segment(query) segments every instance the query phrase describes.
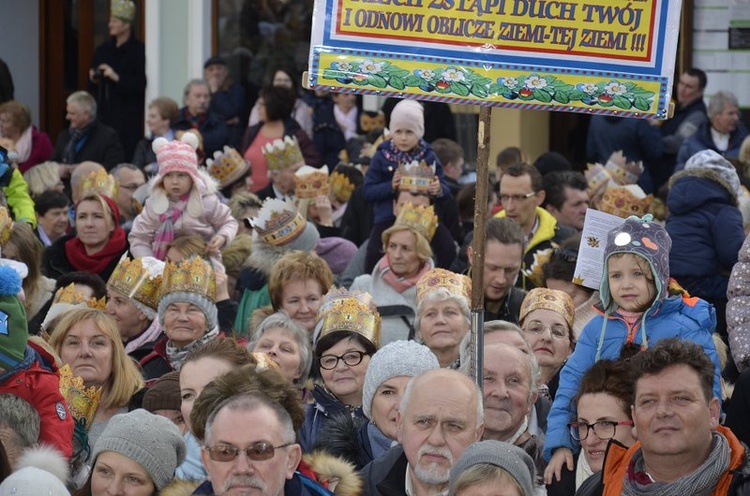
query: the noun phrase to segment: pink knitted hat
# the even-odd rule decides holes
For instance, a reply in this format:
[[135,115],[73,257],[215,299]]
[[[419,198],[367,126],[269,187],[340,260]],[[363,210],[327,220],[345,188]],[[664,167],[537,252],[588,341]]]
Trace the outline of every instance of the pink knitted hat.
[[192,133],[183,133],[181,140],[169,141],[163,138],[157,138],[153,143],[152,148],[156,155],[158,167],[158,175],[160,179],[170,172],[182,172],[190,175],[195,186],[199,186],[203,181],[198,172],[198,160],[196,152],[198,145],[198,138]]

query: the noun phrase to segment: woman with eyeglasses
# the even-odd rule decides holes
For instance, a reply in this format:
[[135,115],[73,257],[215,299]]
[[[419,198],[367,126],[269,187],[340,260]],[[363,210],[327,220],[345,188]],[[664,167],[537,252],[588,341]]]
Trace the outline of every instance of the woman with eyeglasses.
[[318,324],[320,330],[314,349],[315,363],[321,378],[313,390],[314,404],[306,406],[305,420],[300,433],[300,444],[304,452],[310,452],[316,444],[320,430],[337,415],[345,414],[364,419],[362,407],[365,376],[371,358],[378,348],[380,340],[380,317],[370,295],[366,293],[350,292],[345,289],[333,289],[326,294],[318,312]]
[[547,397],[551,402],[554,398],[558,383],[558,373],[572,352],[575,345],[575,338],[572,331],[574,320],[574,308],[572,300],[566,292],[544,288],[535,288],[529,292],[522,302],[519,318],[519,324],[537,359],[541,373],[539,394]]
[[572,496],[585,480],[593,474],[601,472],[607,447],[610,442],[616,442],[628,447],[635,443],[630,407],[633,400],[634,388],[629,376],[627,361],[600,360],[583,376],[575,402],[577,406],[577,417],[569,425],[571,438],[581,445],[581,453],[575,458],[575,471],[570,471],[563,465],[561,480],[554,478],[552,484],[547,486],[547,495],[552,496]]

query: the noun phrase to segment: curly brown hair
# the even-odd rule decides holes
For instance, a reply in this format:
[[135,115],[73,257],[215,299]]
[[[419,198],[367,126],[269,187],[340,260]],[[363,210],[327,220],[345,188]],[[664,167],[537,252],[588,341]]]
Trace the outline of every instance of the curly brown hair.
[[314,280],[320,285],[321,295],[326,294],[333,284],[334,276],[326,262],[317,255],[302,251],[296,250],[284,255],[275,265],[269,277],[268,290],[274,311],[281,310],[282,299],[284,287],[290,282],[299,281]]
[[574,399],[574,404],[577,405],[580,399],[587,394],[605,393],[616,398],[623,412],[630,418],[631,414],[630,407],[633,403],[634,397],[634,383],[631,377],[629,362],[622,360],[599,360],[583,376],[577,393]]

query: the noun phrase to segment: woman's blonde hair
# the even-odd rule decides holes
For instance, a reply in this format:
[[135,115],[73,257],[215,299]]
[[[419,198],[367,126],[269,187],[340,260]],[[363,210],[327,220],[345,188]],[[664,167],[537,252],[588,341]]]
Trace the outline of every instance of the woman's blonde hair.
[[75,325],[87,321],[92,321],[97,330],[109,339],[112,345],[112,369],[102,397],[101,406],[106,409],[126,407],[134,394],[144,387],[144,382],[136,362],[126,354],[118,328],[114,320],[108,315],[102,311],[90,308],[72,309],[64,315],[56,326],[50,338],[50,344],[58,355],[61,355],[64,341],[70,331]]
[[[86,202],[93,202],[99,204],[102,208],[106,218],[107,222],[107,228],[112,227],[117,227],[117,216],[112,210],[111,206],[104,199],[101,195],[97,194],[88,194],[80,199],[76,205],[76,211],[78,211],[78,207],[81,203]],[[77,223],[77,216],[75,220]],[[118,211],[117,215],[119,215]]]
[[408,231],[414,234],[416,239],[416,244],[415,249],[420,260],[423,262],[433,257],[433,252],[430,244],[424,236],[413,228],[405,225],[394,225],[384,231],[382,235],[383,251],[387,253],[387,248],[391,235],[398,232]]
[[22,287],[26,298],[24,302],[24,306],[29,320],[34,317],[30,312],[39,294],[44,291],[41,271],[42,251],[42,246],[29,225],[22,222],[14,222],[11,232],[11,236],[8,242],[13,244],[16,249],[18,261],[24,263],[28,269],[28,275],[24,278]]
[[60,177],[59,172],[60,164],[48,161],[30,168],[23,175],[28,187],[31,196],[37,196],[48,190],[55,188],[60,182]]

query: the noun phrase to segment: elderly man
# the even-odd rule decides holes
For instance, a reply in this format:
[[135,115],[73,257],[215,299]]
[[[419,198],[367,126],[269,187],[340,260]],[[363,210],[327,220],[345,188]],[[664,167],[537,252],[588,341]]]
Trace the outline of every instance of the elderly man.
[[[541,284],[541,267],[536,261],[536,256],[553,248],[563,240],[575,233],[574,229],[560,225],[555,217],[546,210],[541,207],[546,195],[543,184],[543,179],[539,171],[529,164],[522,163],[510,166],[503,174],[500,181],[500,199],[504,209],[494,216],[498,218],[508,218],[514,221],[521,227],[525,240],[525,249],[523,253],[523,261],[521,278],[515,283],[522,289],[529,290]],[[528,277],[538,266],[539,277]]]
[[737,159],[743,139],[748,136],[748,131],[742,123],[740,117],[739,105],[736,96],[729,92],[719,91],[710,99],[708,107],[708,122],[703,122],[693,136],[686,140],[679,149],[676,162],[675,171],[683,170],[687,160],[697,152],[707,149],[714,150],[728,159]]
[[540,474],[544,469],[541,441],[529,432],[529,418],[537,398],[537,378],[539,374],[539,367],[533,354],[527,354],[519,347],[499,341],[495,341],[485,347],[484,351],[483,394],[485,425],[484,439],[489,439],[511,443],[524,449],[533,459]]
[[119,163],[124,161],[124,151],[116,131],[96,120],[97,110],[97,103],[91,95],[84,91],[78,91],[67,97],[66,118],[70,123],[69,128],[60,133],[57,140],[52,160],[64,164],[71,164],[71,167],[61,167],[61,177],[65,178],[69,177],[75,165],[85,161],[91,161],[99,163],[109,170]]
[[747,494],[750,489],[747,460],[743,446],[729,429],[719,425],[721,407],[719,399],[713,396],[714,364],[698,344],[673,338],[663,340],[631,359],[635,389],[635,398],[631,409],[638,442],[628,449],[613,439],[609,444],[602,472],[586,481],[576,494],[633,495],[653,494],[668,495],[724,495]]
[[386,454],[367,465],[362,471],[365,482],[364,494],[385,496],[406,495],[415,496],[447,494],[450,470],[465,448],[480,439],[484,430],[482,400],[477,387],[465,375],[453,370],[442,369],[427,372],[411,379],[406,389],[397,416],[399,446],[392,447]]
[[199,131],[202,137],[203,150],[206,157],[212,157],[214,151],[222,149],[224,145],[237,146],[229,141],[229,129],[223,118],[209,109],[211,96],[208,82],[202,79],[193,79],[186,85],[183,95],[183,101],[184,107],[180,109],[178,117],[173,126],[175,130],[183,130],[195,129]]

